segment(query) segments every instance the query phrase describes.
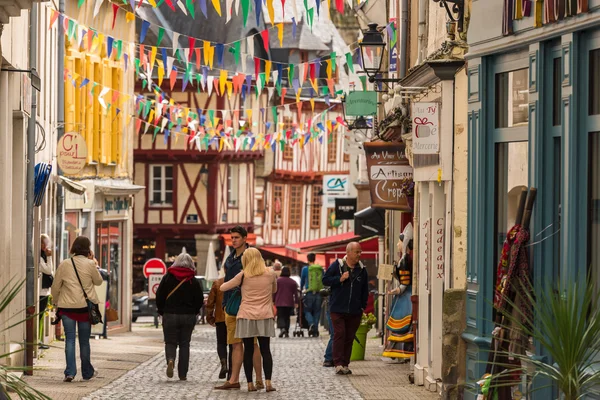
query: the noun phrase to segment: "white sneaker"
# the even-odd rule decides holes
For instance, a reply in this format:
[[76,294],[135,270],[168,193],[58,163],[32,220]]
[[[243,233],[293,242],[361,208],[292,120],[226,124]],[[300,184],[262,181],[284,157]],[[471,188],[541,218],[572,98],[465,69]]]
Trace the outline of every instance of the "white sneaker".
[[340,375],[344,375],[345,373],[344,374],[344,369],[343,367],[338,365],[338,366],[335,367],[336,374]]

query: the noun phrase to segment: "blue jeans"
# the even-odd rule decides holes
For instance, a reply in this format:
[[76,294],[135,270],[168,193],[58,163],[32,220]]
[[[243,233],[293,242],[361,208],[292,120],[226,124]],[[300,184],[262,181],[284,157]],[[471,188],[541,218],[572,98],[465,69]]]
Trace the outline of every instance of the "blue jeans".
[[321,310],[322,298],[320,294],[318,293],[307,292],[304,298],[304,314],[306,319],[309,326],[314,325],[316,329],[319,325]]
[[325,355],[324,357],[325,361],[333,361],[333,344],[334,332],[333,325],[331,319],[330,311],[329,307],[327,307],[326,316],[328,321],[329,335],[330,335],[328,343],[326,348]]
[[83,379],[90,379],[93,375],[94,369],[91,363],[90,354],[90,346],[91,324],[88,322],[78,322],[62,315],[62,323],[64,327],[66,339],[65,342],[66,368],[64,372],[65,376],[70,376],[75,377],[77,373],[75,340],[76,336],[76,326],[78,326],[79,335],[78,335],[80,351],[81,367]]

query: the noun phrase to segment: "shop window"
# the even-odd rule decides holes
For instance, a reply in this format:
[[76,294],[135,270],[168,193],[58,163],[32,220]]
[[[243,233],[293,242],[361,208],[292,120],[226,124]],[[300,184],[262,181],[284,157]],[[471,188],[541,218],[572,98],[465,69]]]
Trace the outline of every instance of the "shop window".
[[316,185],[316,184],[312,186],[311,207],[311,229],[319,229],[321,224],[321,217],[322,201],[321,203],[322,195],[322,185]]
[[590,133],[588,150],[589,154],[588,171],[588,219],[587,217],[588,229],[587,264],[589,267],[598,291],[600,287],[600,132]]
[[237,208],[239,205],[239,173],[240,169],[238,164],[230,164],[227,168],[227,184],[228,206],[230,208]]
[[327,155],[328,162],[336,162],[337,157],[338,145],[338,137],[337,132],[333,131],[329,136],[327,150]]
[[496,265],[500,255],[504,241],[508,232],[514,225],[517,212],[519,196],[523,188],[528,188],[528,142],[510,142],[496,144],[496,219],[495,223],[496,227],[496,234],[495,238],[496,250]]
[[562,121],[561,104],[562,73],[562,59],[559,57],[553,59],[553,75],[552,82],[553,80],[552,97],[552,112],[553,126],[560,126]]
[[150,194],[150,206],[172,206],[173,200],[173,167],[168,165],[152,165],[150,168],[150,186],[149,190]]
[[[196,241],[193,239],[168,239],[165,241],[166,249],[165,256],[165,260],[168,266],[174,262],[179,255],[185,252],[191,256],[196,266],[198,262],[197,258]],[[202,260],[203,264],[208,260]]]
[[289,210],[289,228],[296,229],[301,227],[302,209],[302,186],[298,185],[293,185],[290,187]]
[[596,49],[591,51],[590,50],[589,73],[590,80],[589,83],[589,115],[600,115],[600,49]]
[[273,199],[272,204],[273,206],[271,212],[271,222],[274,224],[282,224],[282,203],[283,189],[283,185],[275,184],[277,185],[273,185]]
[[496,101],[495,110],[496,128],[507,128],[525,125],[528,123],[528,97],[529,93],[528,86],[528,68],[518,70],[504,73],[500,73],[496,75]]
[[[108,272],[109,276],[108,299],[110,303],[110,307],[117,310],[120,310],[119,315],[123,315],[120,308],[122,292],[121,291],[122,257],[122,239],[123,235],[121,222],[103,222],[96,224],[96,249],[97,251],[95,255],[100,267]],[[118,321],[110,324],[121,324]]]

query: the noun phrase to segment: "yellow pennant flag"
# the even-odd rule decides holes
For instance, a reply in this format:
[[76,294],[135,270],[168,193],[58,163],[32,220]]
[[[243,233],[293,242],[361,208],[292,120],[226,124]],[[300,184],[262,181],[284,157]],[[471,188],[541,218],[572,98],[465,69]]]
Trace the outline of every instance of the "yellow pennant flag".
[[331,120],[327,120],[327,124],[328,132],[331,132],[333,128],[332,127],[332,122]]
[[156,0],[148,0],[149,4],[154,8],[158,7],[157,6],[156,2],[154,1]]
[[214,58],[215,51],[215,47],[210,46],[210,53],[209,62],[210,68],[212,71]]
[[229,99],[231,100],[231,98],[233,90],[233,83],[229,81],[226,82],[227,90],[227,94]]
[[224,95],[225,91],[225,87],[227,79],[227,72],[226,70],[222,70],[220,71],[219,82],[219,93],[222,97]]
[[211,45],[209,41],[203,41],[203,54],[205,62],[210,65],[208,60],[210,59],[211,47]]
[[249,121],[250,122],[252,118],[252,109],[247,109],[246,111],[247,117]]
[[127,12],[126,15],[126,22],[128,23],[132,21],[135,21],[135,14],[131,12]]
[[175,133],[175,146],[178,142],[178,138],[179,140],[180,133],[176,132]]
[[310,101],[312,112],[314,112],[315,102],[313,98],[311,98]]
[[326,59],[327,67],[327,75],[328,79],[331,79],[332,77],[332,63],[331,59],[327,60]]
[[223,148],[224,142],[223,138],[220,138],[219,141],[219,152],[221,152]]
[[300,97],[302,89],[303,88],[299,87],[297,92],[296,95],[296,99],[298,103],[300,101]]
[[284,26],[283,23],[279,23],[277,26],[278,32],[278,38],[280,43],[280,47],[284,47],[283,46]]
[[265,72],[266,84],[268,84],[270,79],[272,62],[268,60],[266,60],[265,63]]
[[213,7],[214,7],[219,16],[222,16],[221,11],[220,1],[218,0],[212,0]]
[[317,79],[311,79],[310,81],[313,88],[316,93],[318,93]]
[[153,46],[151,49],[150,60],[150,69],[152,69],[154,65],[156,58],[157,52],[157,48]]
[[162,64],[163,63],[159,63],[158,72],[158,83],[160,87],[162,84],[165,73],[164,68]]
[[148,122],[151,123],[153,122],[154,110],[155,109],[151,109],[149,115]]
[[266,0],[267,8],[269,16],[272,26],[273,26],[275,22],[274,19],[274,11],[273,0]]

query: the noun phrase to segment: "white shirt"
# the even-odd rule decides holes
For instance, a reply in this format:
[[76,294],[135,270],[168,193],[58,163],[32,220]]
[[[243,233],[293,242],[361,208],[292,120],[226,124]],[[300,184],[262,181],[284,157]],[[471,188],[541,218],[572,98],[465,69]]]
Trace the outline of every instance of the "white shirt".
[[52,256],[48,256],[47,259],[48,260],[46,263],[42,257],[40,257],[39,266],[39,277],[40,287],[39,296],[46,296],[50,295],[50,288],[41,288],[42,273],[49,275],[54,275],[53,261]]

